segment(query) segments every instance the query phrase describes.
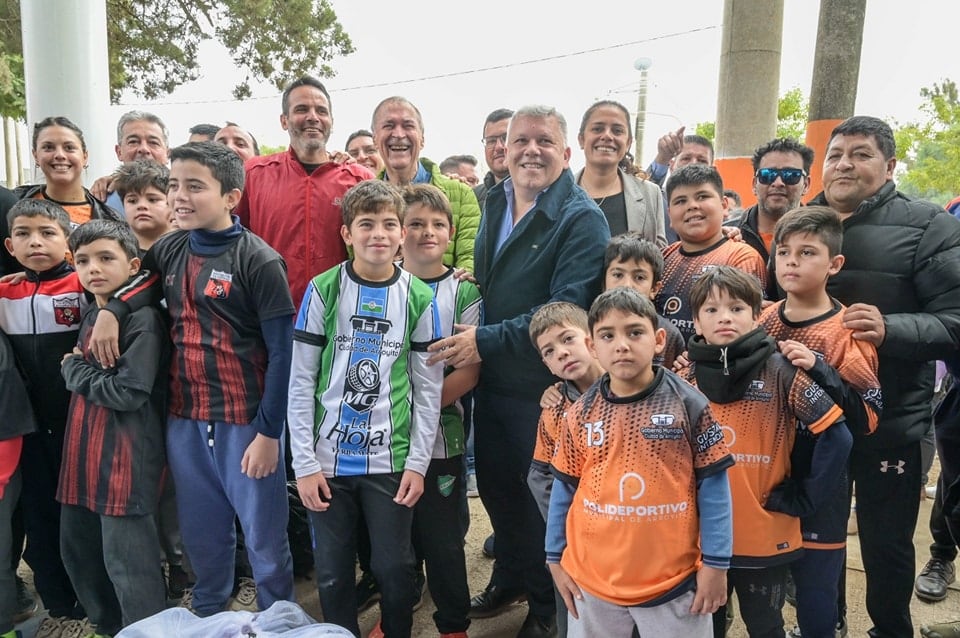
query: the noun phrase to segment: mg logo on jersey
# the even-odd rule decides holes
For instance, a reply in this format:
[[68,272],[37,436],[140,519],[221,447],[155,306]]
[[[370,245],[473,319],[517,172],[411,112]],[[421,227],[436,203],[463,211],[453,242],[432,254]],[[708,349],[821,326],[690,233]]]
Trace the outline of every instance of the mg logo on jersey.
[[670,426],[674,424],[675,420],[675,416],[671,414],[656,414],[651,416],[651,423],[656,426]]
[[880,472],[886,473],[890,470],[895,470],[898,475],[904,474],[905,470],[904,471],[905,461],[900,459],[896,464],[892,464],[885,460],[881,462]]
[[80,301],[78,296],[66,297],[53,298],[52,301],[55,322],[60,325],[69,326],[79,325],[81,319],[80,310]]
[[642,497],[645,491],[645,481],[639,474],[628,472],[621,477],[619,484],[619,496],[620,502],[624,502],[628,500],[633,501],[637,500]]
[[380,372],[378,366],[372,359],[365,358],[359,360],[348,369],[347,382],[344,392],[344,403],[358,413],[366,412],[373,408],[378,399],[380,386]]

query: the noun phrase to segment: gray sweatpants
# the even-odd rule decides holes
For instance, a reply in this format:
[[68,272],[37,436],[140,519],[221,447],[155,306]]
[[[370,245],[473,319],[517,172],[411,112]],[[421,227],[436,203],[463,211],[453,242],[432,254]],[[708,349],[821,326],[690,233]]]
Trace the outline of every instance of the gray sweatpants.
[[641,638],[658,638],[664,636],[683,636],[687,638],[711,638],[713,634],[711,615],[696,615],[689,613],[696,593],[691,591],[668,602],[654,607],[621,606],[597,598],[581,588],[583,600],[576,601],[579,620],[568,614],[568,638],[587,638],[601,636],[612,638],[630,638],[635,626]]

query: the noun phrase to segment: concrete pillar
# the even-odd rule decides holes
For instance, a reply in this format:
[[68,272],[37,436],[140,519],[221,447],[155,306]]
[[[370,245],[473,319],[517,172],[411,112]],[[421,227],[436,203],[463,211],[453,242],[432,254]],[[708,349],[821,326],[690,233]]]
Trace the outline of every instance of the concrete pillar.
[[836,125],[854,114],[859,73],[866,0],[821,0],[810,100],[810,109],[805,141],[816,152],[811,174],[811,186],[807,196],[808,201],[822,190],[822,165],[830,133]]
[[755,202],[752,187],[753,170],[750,158],[755,149],[775,136],[776,129],[783,27],[783,0],[725,0],[724,6],[715,148],[716,164],[724,179],[725,186],[735,190],[741,195],[745,208]]
[[89,156],[89,166],[85,181],[89,186],[97,177],[110,173],[116,166],[114,123],[109,115],[109,75],[105,0],[20,0],[28,129],[47,116],[67,116],[83,130]]

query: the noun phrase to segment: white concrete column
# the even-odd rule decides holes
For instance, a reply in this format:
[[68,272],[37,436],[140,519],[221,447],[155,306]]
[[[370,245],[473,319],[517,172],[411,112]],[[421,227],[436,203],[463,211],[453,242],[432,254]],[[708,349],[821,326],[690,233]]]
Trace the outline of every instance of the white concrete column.
[[105,0],[20,0],[28,130],[32,138],[33,125],[47,116],[63,115],[76,123],[83,131],[89,155],[89,167],[84,181],[88,186],[98,177],[109,173],[116,167],[115,142],[115,123],[109,112],[109,75]]

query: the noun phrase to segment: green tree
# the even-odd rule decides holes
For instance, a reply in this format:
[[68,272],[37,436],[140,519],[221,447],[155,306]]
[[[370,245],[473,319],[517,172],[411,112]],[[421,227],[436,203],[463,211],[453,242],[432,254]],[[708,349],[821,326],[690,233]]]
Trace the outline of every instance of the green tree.
[[957,86],[953,80],[945,79],[941,83],[921,89],[920,94],[923,101],[919,109],[923,116],[922,120],[895,127],[895,136],[899,166],[898,188],[909,195],[944,204],[960,193],[960,100]]
[[[798,87],[794,87],[782,95],[778,101],[778,115],[776,136],[800,140],[804,138],[809,110],[809,101]],[[706,137],[711,142],[715,141],[716,127],[715,122],[709,121],[698,123],[695,128],[696,134]]]
[[[351,53],[355,49],[327,0],[106,0],[111,101],[117,102],[123,90],[148,99],[168,94],[181,85],[199,78],[197,55],[201,40],[215,39],[226,47],[237,67],[245,75],[233,90],[234,98],[243,99],[251,94],[250,83],[253,79],[269,82],[280,89],[292,77],[307,73],[328,78],[335,73],[329,63],[336,57]],[[26,115],[23,105],[22,45],[19,0],[0,0],[0,113],[22,118]]]

